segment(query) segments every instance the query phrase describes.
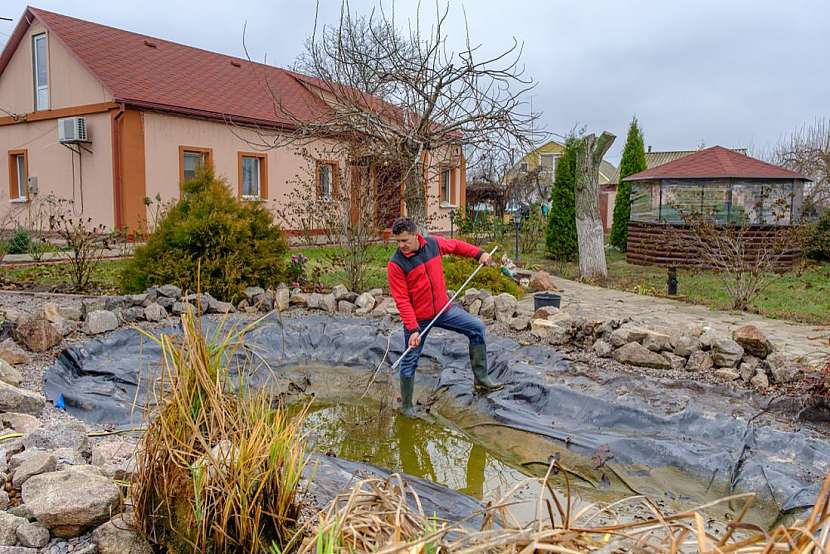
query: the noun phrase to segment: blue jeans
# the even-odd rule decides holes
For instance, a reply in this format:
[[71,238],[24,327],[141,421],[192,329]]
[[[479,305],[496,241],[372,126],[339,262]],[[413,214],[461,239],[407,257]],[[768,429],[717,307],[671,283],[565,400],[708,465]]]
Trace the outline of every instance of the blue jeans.
[[[433,327],[438,327],[465,335],[469,340],[471,346],[485,344],[485,328],[483,323],[477,318],[456,305],[451,305],[437,320]],[[421,334],[419,346],[411,350],[402,360],[400,366],[401,376],[406,377],[414,375],[428,333]],[[404,348],[408,347],[411,333],[404,328]],[[421,331],[429,324],[429,320],[418,322]]]

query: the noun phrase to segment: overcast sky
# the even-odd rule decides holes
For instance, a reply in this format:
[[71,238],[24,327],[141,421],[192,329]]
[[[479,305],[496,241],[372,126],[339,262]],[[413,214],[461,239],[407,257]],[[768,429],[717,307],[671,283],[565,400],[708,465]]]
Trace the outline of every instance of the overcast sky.
[[[451,0],[449,39],[463,39],[465,9],[473,40],[493,52],[510,46],[513,36],[523,42],[526,70],[538,83],[533,100],[534,111],[543,111],[542,122],[548,131],[564,134],[578,123],[593,131],[609,130],[619,137],[608,158],[617,163],[631,117],[636,114],[644,130],[646,144],[657,150],[691,149],[700,145],[749,146],[755,153],[771,146],[784,134],[819,117],[830,117],[830,1],[654,0],[646,3],[621,0],[568,2],[549,0]],[[37,7],[230,55],[242,55],[242,30],[246,20],[248,49],[259,61],[266,53],[270,64],[288,66],[295,59],[314,23],[314,1],[238,0],[227,2],[204,0],[158,0],[99,2],[84,0],[37,0]],[[18,20],[27,2],[18,0],[0,1],[0,15]],[[321,0],[321,18],[333,22],[339,13],[340,0]],[[399,21],[414,15],[417,2],[400,0],[395,4]],[[352,10],[367,11],[378,0],[351,0]],[[0,40],[6,41],[15,23],[0,21]],[[434,10],[434,3],[424,0],[422,10],[426,19]]]

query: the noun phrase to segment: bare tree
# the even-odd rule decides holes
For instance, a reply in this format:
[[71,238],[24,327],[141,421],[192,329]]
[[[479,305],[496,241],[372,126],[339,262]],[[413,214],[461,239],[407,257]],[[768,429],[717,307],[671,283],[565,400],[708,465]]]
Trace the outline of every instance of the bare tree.
[[805,125],[784,138],[774,147],[770,157],[772,162],[790,169],[810,178],[812,182],[805,185],[802,213],[808,216],[815,215],[824,210],[830,208],[830,119],[821,118],[816,120],[811,124]]
[[338,24],[334,26],[316,25],[296,66],[310,75],[297,75],[297,79],[324,101],[327,109],[316,108],[314,117],[293,113],[274,93],[275,110],[294,124],[295,133],[271,135],[269,146],[303,143],[321,139],[348,140],[348,157],[367,158],[380,165],[400,170],[397,182],[403,184],[407,214],[423,224],[427,213],[424,185],[443,165],[460,164],[462,148],[491,151],[529,144],[535,115],[524,112],[523,95],[535,86],[533,81],[524,77],[520,63],[521,47],[515,38],[511,47],[496,55],[481,57],[481,45],[472,45],[468,31],[463,47],[457,53],[451,50],[447,41],[447,22],[449,6],[442,10],[436,5],[436,20],[431,26],[422,25],[420,13],[408,26],[406,32],[399,31],[393,14],[380,7],[365,17],[353,15],[344,0]]
[[576,155],[575,209],[579,257],[580,276],[584,278],[607,278],[607,267],[605,255],[603,229],[598,206],[599,186],[599,166],[604,156],[615,140],[616,136],[604,130],[598,139],[593,133],[582,137],[578,140]]

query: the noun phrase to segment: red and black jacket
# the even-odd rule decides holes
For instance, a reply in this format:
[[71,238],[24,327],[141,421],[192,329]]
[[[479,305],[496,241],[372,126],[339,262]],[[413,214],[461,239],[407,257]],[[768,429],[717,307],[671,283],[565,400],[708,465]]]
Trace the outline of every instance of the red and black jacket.
[[413,253],[404,254],[398,248],[387,265],[387,275],[391,294],[395,301],[404,325],[409,332],[419,330],[418,322],[431,320],[446,304],[449,300],[446,288],[441,258],[445,253],[479,259],[483,252],[477,247],[462,241],[433,236],[426,238],[418,234],[420,248]]

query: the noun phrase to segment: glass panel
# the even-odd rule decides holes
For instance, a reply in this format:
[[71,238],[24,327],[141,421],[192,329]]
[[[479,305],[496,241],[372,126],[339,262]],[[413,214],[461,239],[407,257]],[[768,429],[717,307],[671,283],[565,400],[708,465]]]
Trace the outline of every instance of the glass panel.
[[540,157],[541,169],[542,167],[540,178],[546,183],[552,185],[554,180],[557,156],[554,154],[542,154]]
[[451,199],[450,196],[450,183],[451,171],[448,169],[441,172],[441,201],[444,202],[449,203]]
[[243,181],[242,192],[243,196],[252,197],[259,197],[259,191],[260,165],[260,159],[255,157],[243,157],[243,169],[242,173],[243,177]]
[[18,198],[26,198],[27,182],[27,177],[25,163],[25,155],[16,155],[17,177]]
[[183,155],[184,177],[185,181],[189,180],[195,177],[198,169],[204,166],[204,154],[199,152],[189,152],[185,151]]
[[658,217],[659,193],[659,181],[648,181],[646,182],[638,182],[632,183],[631,198],[631,206],[630,219],[635,221],[648,222],[656,222]]
[[42,34],[33,37],[33,57],[35,88],[35,110],[49,109],[48,84],[48,59],[46,35]]
[[331,165],[327,164],[320,165],[320,193],[323,198],[330,198],[332,195],[332,170]]

